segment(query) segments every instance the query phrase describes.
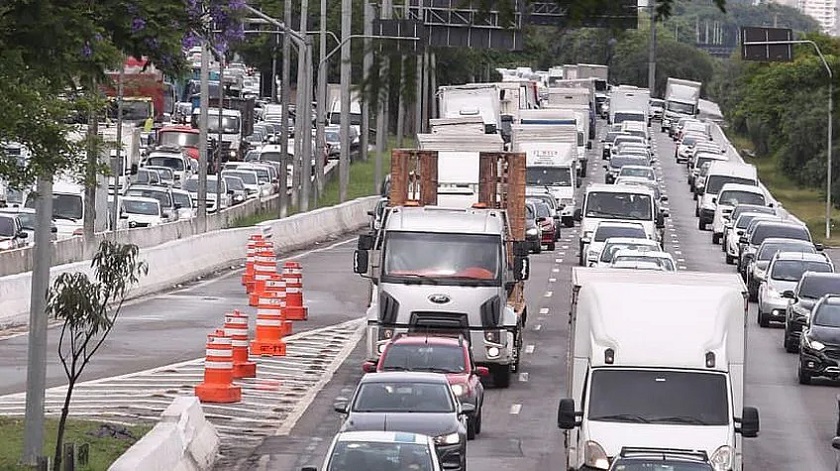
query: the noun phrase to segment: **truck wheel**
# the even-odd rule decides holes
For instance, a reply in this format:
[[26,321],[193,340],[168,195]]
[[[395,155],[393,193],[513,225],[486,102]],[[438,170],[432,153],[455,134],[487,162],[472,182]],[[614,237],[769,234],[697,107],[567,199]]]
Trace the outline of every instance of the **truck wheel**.
[[764,312],[758,311],[757,320],[760,327],[766,328],[770,326],[769,320],[765,314]]
[[498,388],[507,388],[510,386],[511,374],[510,368],[506,365],[501,365],[493,370],[493,379],[494,385]]
[[703,219],[699,220],[698,221],[698,229],[702,231],[705,231],[706,229],[706,223],[701,220]]
[[571,217],[563,217],[562,221],[565,226],[569,228],[574,227],[574,219]]
[[552,242],[547,245],[547,250],[550,251],[554,251],[556,247],[556,246],[555,242]]

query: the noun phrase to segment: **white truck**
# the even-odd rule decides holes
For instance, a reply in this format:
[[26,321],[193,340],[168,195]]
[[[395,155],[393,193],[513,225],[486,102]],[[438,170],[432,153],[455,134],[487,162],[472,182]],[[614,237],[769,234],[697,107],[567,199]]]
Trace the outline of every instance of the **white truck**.
[[649,112],[649,108],[650,94],[649,90],[627,85],[612,88],[610,95],[609,118],[609,124],[619,124],[625,121],[639,121],[645,123],[650,127]]
[[575,267],[572,276],[567,392],[558,409],[558,427],[565,431],[566,470],[606,470],[623,447],[644,447],[703,450],[715,471],[741,471],[743,467],[742,437],[757,437],[759,430],[758,409],[744,406],[747,301],[745,288],[738,275],[700,272],[683,273],[587,268]]
[[607,65],[587,64],[578,64],[577,67],[578,72],[577,75],[579,79],[583,79],[590,78],[595,80],[596,93],[602,93],[606,92],[607,88],[609,69]]
[[468,84],[455,86],[442,86],[438,88],[439,112],[439,118],[452,118],[466,116],[481,116],[485,125],[485,132],[489,134],[496,134],[501,127],[501,108],[500,89],[497,84]]
[[664,98],[665,104],[665,108],[661,125],[661,131],[665,131],[669,129],[679,121],[682,117],[696,117],[699,113],[699,102],[702,83],[689,80],[668,77],[666,84],[666,90]]
[[[221,123],[220,121],[218,108],[208,108],[208,135],[210,139],[217,139],[221,127],[222,135],[222,149],[223,153],[232,153],[233,156],[238,156],[244,136],[242,135],[243,129],[243,119],[240,111],[231,109],[223,108],[222,110]],[[192,119],[192,126],[197,129],[200,125],[200,108],[196,108],[193,112]]]
[[[108,179],[109,198],[116,193],[122,194],[132,182],[132,176],[136,175],[141,158],[140,141],[140,129],[130,125],[123,125],[121,132],[121,142],[117,143],[117,127],[100,124],[99,130],[100,136],[109,150],[111,174]],[[116,149],[119,145],[120,162],[118,167],[116,160],[117,154]]]
[[580,78],[579,74],[578,65],[570,64],[563,64],[563,75],[565,80],[574,80]]
[[570,143],[543,141],[524,141],[517,139],[513,144],[512,151],[526,153],[526,184],[529,188],[546,189],[554,198],[560,211],[560,218],[566,227],[574,227],[573,213],[576,204],[575,189],[581,185],[576,176],[576,146]]
[[[553,136],[552,140],[556,142],[568,142],[576,145],[577,173],[580,178],[586,178],[588,161],[586,149],[591,148],[591,144],[586,139],[586,122],[585,113],[577,112],[573,109],[541,108],[543,109],[521,110],[519,125],[512,128],[512,135],[511,142],[515,142],[516,134],[535,130],[542,131],[534,126],[552,126]],[[542,136],[547,135],[542,132]]]

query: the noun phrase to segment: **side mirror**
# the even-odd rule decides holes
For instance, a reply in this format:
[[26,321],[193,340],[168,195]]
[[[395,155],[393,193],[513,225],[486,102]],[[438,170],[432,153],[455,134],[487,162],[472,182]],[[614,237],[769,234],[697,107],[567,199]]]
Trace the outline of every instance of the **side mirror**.
[[530,267],[529,258],[526,256],[515,256],[514,261],[514,279],[517,281],[523,281],[528,280],[530,272]]
[[603,165],[603,168],[606,170],[610,169],[609,168],[609,166],[607,165]]
[[367,211],[367,215],[373,217],[375,214],[376,213],[372,210],[368,210],[370,211]]
[[546,219],[545,217],[540,217],[536,219],[536,222],[541,223],[547,220]]
[[360,250],[364,251],[371,250],[374,246],[374,236],[370,234],[363,234],[359,236],[357,247]]
[[370,361],[367,361],[363,363],[362,368],[363,372],[368,373],[372,373],[376,372],[377,366],[378,365],[374,362]]
[[660,201],[663,202],[667,202],[669,197],[664,195],[660,197]]
[[774,202],[773,204],[772,202],[768,204],[768,207],[773,208],[774,208]]
[[737,230],[736,233],[738,236],[742,236],[744,234],[744,230]]
[[235,194],[235,191],[231,189],[227,191],[227,194],[232,196],[233,195]]
[[788,299],[794,299],[795,297],[794,291],[792,290],[786,290],[782,292],[782,297]]
[[127,219],[130,217],[126,214],[122,214],[118,217],[121,219]]
[[742,235],[739,239],[739,242],[743,244],[748,244],[748,239],[747,237]]
[[716,197],[712,197],[711,201],[713,205],[714,204],[717,202],[717,198]]
[[575,428],[579,423],[577,420],[577,415],[575,409],[575,404],[573,399],[561,399],[558,409],[558,415],[557,420],[558,428],[565,430],[570,430]]
[[51,233],[56,233],[58,232],[58,228],[54,226],[52,227],[51,228]]
[[369,252],[365,250],[358,249],[354,251],[353,269],[354,273],[359,274],[365,274],[368,272],[369,264]]
[[461,409],[460,413],[463,414],[471,414],[475,412],[476,408],[474,404],[470,403],[462,403],[461,405]]
[[588,237],[581,237],[580,241],[583,245],[592,243],[591,242],[591,239]]
[[340,414],[347,414],[348,412],[348,407],[347,402],[343,401],[337,401],[334,405],[334,411],[339,413]]
[[840,437],[834,437],[832,440],[831,444],[832,448],[836,450],[840,450]]
[[754,438],[758,436],[760,427],[759,414],[757,408],[753,407],[744,407],[740,421],[740,427],[736,431],[740,432],[743,437],[748,438]]
[[581,221],[582,219],[582,213],[581,209],[575,209],[574,213],[573,214],[573,219],[576,221]]
[[17,235],[18,238],[24,239],[28,238],[28,234],[26,232],[22,231],[20,231]]
[[130,167],[130,174],[132,175],[136,175],[138,172],[138,166],[136,163],[132,163]]
[[173,205],[176,210],[180,210],[182,207],[182,205],[177,203]]
[[820,243],[815,243],[814,245],[816,250],[819,251],[823,251],[824,249],[824,245]]
[[479,366],[475,368],[475,374],[480,377],[489,377],[490,373],[489,367]]

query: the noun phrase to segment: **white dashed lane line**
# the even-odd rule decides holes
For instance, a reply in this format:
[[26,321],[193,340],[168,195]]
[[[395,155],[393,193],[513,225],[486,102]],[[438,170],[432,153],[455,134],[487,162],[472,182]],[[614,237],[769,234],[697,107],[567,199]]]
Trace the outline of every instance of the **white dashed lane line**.
[[527,346],[526,344],[525,352],[528,354],[533,354],[535,350],[535,345],[533,344],[528,344]]
[[545,307],[541,308],[540,307],[539,314],[543,315],[547,315],[550,313],[549,308]]
[[553,294],[553,292],[551,291],[546,291],[544,295],[544,297],[551,297]]
[[519,374],[519,381],[522,382],[528,382],[529,380],[529,373],[525,372]]
[[520,412],[522,407],[521,404],[512,404],[510,410],[510,414],[513,415],[518,415]]

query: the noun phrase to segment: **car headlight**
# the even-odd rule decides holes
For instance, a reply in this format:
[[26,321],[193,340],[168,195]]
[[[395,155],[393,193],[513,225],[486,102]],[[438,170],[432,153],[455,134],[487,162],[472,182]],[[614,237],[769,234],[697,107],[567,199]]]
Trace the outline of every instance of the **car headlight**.
[[591,440],[586,442],[584,447],[585,465],[591,467],[591,468],[607,470],[609,467],[609,460],[603,448],[596,442]]
[[485,341],[492,343],[501,344],[501,332],[499,331],[493,331],[487,330],[489,331],[485,331],[484,338],[485,336]]
[[499,356],[500,354],[500,350],[498,347],[492,346],[488,348],[487,349],[487,356],[490,358],[494,358]]
[[526,231],[527,236],[528,235],[533,236],[539,235],[539,230],[536,228],[531,228]]
[[816,351],[820,351],[826,348],[824,344],[816,340],[814,340],[805,335],[803,337],[804,343],[806,347]]
[[454,384],[451,386],[454,394],[459,397],[465,395],[467,391],[466,387],[462,384]]
[[727,445],[722,445],[712,455],[710,458],[710,463],[715,471],[727,471],[733,467],[733,451],[731,447]]
[[231,157],[235,157],[236,155],[236,151],[234,150],[230,150],[229,155]]
[[460,443],[460,436],[457,431],[449,434],[438,436],[434,438],[435,445],[452,445]]

